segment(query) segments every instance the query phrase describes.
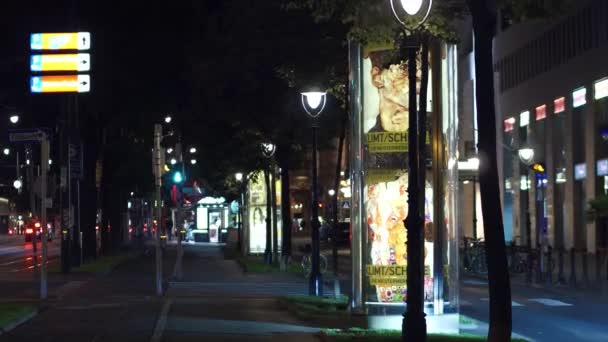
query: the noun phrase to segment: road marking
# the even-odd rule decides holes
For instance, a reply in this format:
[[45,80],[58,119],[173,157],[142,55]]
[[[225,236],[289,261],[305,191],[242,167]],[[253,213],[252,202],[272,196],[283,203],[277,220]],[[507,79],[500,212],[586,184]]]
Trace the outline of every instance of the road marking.
[[154,334],[152,335],[151,342],[160,342],[166,325],[168,313],[171,305],[172,305],[173,299],[169,298],[165,300],[154,330]]
[[468,285],[487,285],[489,284],[485,281],[476,280],[470,279],[466,279],[468,280],[463,280],[463,284]]
[[529,301],[535,302],[548,306],[556,307],[561,306],[572,306],[573,304],[566,303],[561,301],[547,298],[532,298],[534,299],[529,299]]
[[[524,305],[518,302],[514,301],[512,301],[512,307],[519,307],[524,306]],[[482,298],[479,300],[484,301],[489,301],[489,298]]]

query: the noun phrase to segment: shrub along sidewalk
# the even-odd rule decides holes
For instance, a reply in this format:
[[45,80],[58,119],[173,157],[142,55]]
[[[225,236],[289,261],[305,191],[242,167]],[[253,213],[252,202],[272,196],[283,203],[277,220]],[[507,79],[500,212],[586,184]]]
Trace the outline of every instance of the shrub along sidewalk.
[[30,304],[10,303],[6,303],[4,304],[0,304],[0,334],[4,332],[12,330],[13,328],[29,319],[37,312],[36,306]]
[[[325,330],[319,335],[323,341],[341,342],[344,341],[359,341],[382,342],[393,342],[401,341],[401,331],[395,330],[379,330],[373,331],[362,329],[353,328],[347,330],[331,329]],[[486,337],[482,336],[462,335],[429,334],[427,341],[430,342],[476,342],[487,341]],[[513,338],[512,341],[526,342],[526,340]]]

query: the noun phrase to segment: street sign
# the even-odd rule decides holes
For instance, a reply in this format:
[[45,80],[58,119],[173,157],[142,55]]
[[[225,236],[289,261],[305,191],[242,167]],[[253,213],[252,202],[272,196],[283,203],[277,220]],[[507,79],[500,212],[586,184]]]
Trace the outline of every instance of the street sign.
[[30,88],[32,93],[84,93],[90,91],[90,76],[86,74],[81,75],[63,75],[41,76],[32,76],[30,79]]
[[39,142],[43,140],[47,134],[41,129],[37,128],[36,129],[24,130],[13,130],[9,131],[9,142]]
[[90,71],[90,54],[86,53],[80,53],[78,54],[51,54],[39,55],[41,54],[32,55],[30,59],[30,70],[34,72],[53,71]]
[[72,33],[33,33],[30,37],[30,48],[33,50],[77,50],[81,51],[90,49],[91,42],[90,33],[88,32],[74,32]]

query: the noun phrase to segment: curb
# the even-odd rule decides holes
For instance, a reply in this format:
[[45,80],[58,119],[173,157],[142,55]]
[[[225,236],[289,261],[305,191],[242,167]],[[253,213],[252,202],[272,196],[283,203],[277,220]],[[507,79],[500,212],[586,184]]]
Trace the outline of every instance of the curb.
[[1,334],[9,332],[19,326],[25,323],[33,318],[39,313],[39,309],[37,309],[18,319],[11,322],[4,327],[0,329],[0,336]]

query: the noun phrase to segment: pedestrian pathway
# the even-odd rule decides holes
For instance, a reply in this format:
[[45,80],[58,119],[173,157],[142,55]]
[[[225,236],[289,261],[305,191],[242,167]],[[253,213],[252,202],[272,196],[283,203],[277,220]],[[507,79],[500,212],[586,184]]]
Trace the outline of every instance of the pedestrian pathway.
[[313,334],[321,330],[293,317],[286,311],[280,308],[277,298],[290,295],[305,295],[308,291],[306,279],[297,275],[277,273],[261,274],[247,274],[242,271],[234,260],[224,260],[219,246],[185,246],[182,281],[170,281],[164,306],[166,314],[159,317],[152,342],[165,341],[193,341],[197,340],[214,341],[312,341],[316,340]]

